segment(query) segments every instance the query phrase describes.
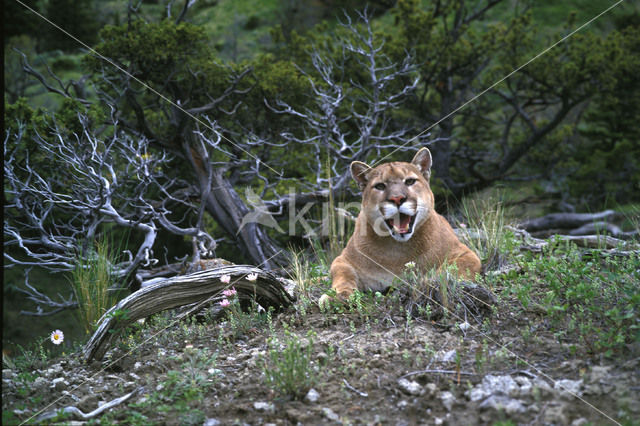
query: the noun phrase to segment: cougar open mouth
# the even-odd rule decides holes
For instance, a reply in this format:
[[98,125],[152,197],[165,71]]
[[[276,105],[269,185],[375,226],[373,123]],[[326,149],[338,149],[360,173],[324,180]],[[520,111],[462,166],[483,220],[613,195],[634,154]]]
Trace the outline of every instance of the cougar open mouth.
[[416,216],[416,215],[411,216],[400,212],[396,215],[389,219],[385,220],[385,222],[391,231],[397,234],[407,234],[411,232],[413,228]]

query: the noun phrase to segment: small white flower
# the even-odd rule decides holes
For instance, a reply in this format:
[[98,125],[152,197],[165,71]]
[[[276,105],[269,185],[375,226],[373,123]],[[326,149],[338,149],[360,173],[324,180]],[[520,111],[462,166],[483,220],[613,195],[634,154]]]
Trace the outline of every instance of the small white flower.
[[416,266],[415,262],[411,261],[406,263],[405,263],[404,267],[407,269],[411,269],[415,267]]
[[257,273],[252,273],[248,275],[247,275],[246,279],[249,281],[256,281],[258,276]]
[[57,345],[61,344],[62,343],[64,339],[64,335],[62,331],[60,330],[56,330],[52,332],[50,338],[52,342],[53,343]]
[[469,330],[468,329],[472,326],[466,321],[460,324],[459,323],[459,328],[463,331]]
[[220,277],[220,281],[224,283],[229,283],[231,279],[231,276],[229,275],[224,275]]

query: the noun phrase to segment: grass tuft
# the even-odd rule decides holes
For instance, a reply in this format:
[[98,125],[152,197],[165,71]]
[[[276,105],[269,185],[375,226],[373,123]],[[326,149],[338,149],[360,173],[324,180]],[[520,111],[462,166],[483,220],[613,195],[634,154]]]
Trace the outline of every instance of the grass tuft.
[[514,234],[506,228],[509,224],[508,215],[500,196],[496,197],[476,198],[463,198],[461,209],[465,221],[458,226],[463,230],[461,237],[464,243],[468,245],[480,257],[485,270],[491,270],[499,268],[504,265],[508,256],[514,249]]
[[108,289],[115,285],[117,278],[113,275],[112,265],[116,263],[116,257],[113,249],[106,240],[95,241],[94,246],[89,249],[89,256],[84,257],[78,256],[75,267],[71,275],[71,281],[79,308],[79,314],[80,320],[87,334],[92,333],[98,321],[102,316],[117,300],[116,295]]

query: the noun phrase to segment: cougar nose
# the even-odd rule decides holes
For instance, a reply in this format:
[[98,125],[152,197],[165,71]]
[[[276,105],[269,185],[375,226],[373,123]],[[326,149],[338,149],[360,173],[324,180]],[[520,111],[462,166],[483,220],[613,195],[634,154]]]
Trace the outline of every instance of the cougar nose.
[[406,199],[406,197],[400,196],[391,196],[393,197],[389,197],[388,200],[393,202],[398,206],[402,205],[402,204]]

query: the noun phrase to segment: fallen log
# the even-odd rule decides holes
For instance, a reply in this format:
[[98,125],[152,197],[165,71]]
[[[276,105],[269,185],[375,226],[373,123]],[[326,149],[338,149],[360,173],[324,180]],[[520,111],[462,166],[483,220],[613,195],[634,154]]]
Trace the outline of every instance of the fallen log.
[[608,222],[616,216],[616,212],[612,210],[595,213],[554,213],[550,214],[524,222],[519,226],[529,232],[533,232],[552,229],[575,229],[589,223],[600,222]]
[[[265,309],[272,307],[278,311],[291,305],[294,299],[286,290],[281,279],[271,273],[252,266],[242,265],[231,265],[163,279],[146,286],[123,299],[102,316],[97,329],[83,349],[83,357],[86,363],[93,359],[101,360],[113,341],[119,334],[115,331],[122,330],[135,321],[162,311],[188,305],[195,305],[187,311],[187,315],[225,298],[220,292],[234,286],[241,301],[254,300]],[[227,275],[231,278],[229,283],[222,282],[220,278]],[[255,273],[255,281],[247,278]]]

